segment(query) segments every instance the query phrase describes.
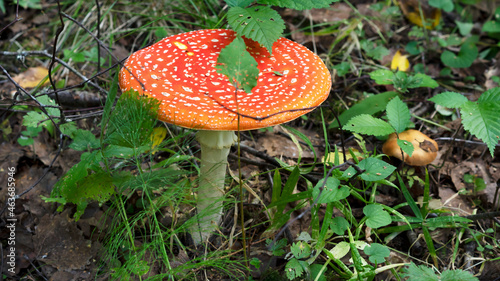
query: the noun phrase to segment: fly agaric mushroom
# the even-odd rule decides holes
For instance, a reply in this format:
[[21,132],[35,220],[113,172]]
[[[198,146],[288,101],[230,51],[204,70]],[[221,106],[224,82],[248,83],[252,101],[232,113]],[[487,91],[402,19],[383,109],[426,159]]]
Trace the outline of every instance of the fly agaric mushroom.
[[405,141],[411,142],[413,144],[414,150],[411,157],[406,153],[402,151],[397,143],[398,136],[397,138],[396,132],[390,135],[382,148],[383,153],[389,156],[393,156],[401,160],[404,160],[405,163],[412,166],[423,166],[431,163],[437,157],[438,145],[435,141],[419,131],[411,129],[399,134],[399,139]]
[[[191,233],[196,244],[206,240],[217,227],[222,213],[222,200],[224,193],[224,183],[229,150],[236,138],[234,131],[258,129],[284,123],[292,120],[312,110],[319,105],[328,97],[331,85],[330,73],[320,58],[305,47],[281,37],[273,44],[272,55],[257,42],[244,38],[247,50],[257,62],[259,71],[258,82],[250,94],[236,88],[226,76],[217,72],[215,67],[220,50],[232,42],[237,35],[233,30],[214,29],[193,31],[168,37],[146,48],[133,53],[124,64],[119,77],[121,91],[132,89],[161,101],[158,119],[183,127],[200,130],[196,135],[201,147],[201,165],[198,192],[197,211],[201,213],[210,208],[210,212],[205,213],[204,221],[199,221],[200,233]],[[240,115],[238,127],[238,112]]]

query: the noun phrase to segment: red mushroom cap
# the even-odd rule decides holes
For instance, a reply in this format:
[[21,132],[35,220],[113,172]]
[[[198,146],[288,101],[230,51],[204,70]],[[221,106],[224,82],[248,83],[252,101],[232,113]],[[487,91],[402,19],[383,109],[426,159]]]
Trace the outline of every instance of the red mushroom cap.
[[[206,130],[238,130],[238,121],[234,87],[225,75],[217,73],[215,68],[218,56],[222,48],[232,42],[236,35],[232,30],[215,29],[193,31],[168,37],[146,48],[133,53],[125,63],[120,73],[119,82],[122,91],[133,89],[141,93],[155,98],[161,101],[159,119],[163,121],[185,127]],[[238,108],[240,115],[240,130],[251,130],[280,124],[294,119],[312,110],[323,102],[328,96],[331,85],[330,73],[320,58],[305,47],[282,37],[274,43],[272,55],[256,42],[245,38],[247,49],[257,62],[260,71],[257,85],[250,94],[238,89],[237,96]]]

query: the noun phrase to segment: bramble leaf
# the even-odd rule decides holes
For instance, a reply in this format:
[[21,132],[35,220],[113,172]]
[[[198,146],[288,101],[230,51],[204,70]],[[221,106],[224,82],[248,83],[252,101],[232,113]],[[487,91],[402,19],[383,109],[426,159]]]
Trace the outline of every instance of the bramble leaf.
[[500,141],[500,120],[497,115],[500,111],[500,88],[494,88],[487,91],[481,95],[477,102],[467,102],[461,106],[462,123],[465,129],[486,143],[492,156],[494,152],[496,144]]
[[257,85],[257,79],[259,72],[256,61],[246,49],[245,41],[240,37],[236,37],[231,43],[221,50],[220,54],[218,57],[216,68],[218,73],[226,75],[230,81],[235,82],[239,88],[243,89],[245,92],[250,93],[253,88]]
[[242,7],[242,8],[246,7],[255,1],[253,0],[225,0],[225,1],[229,7]]
[[259,0],[258,3],[260,4],[264,4],[278,6],[284,8],[288,8],[298,10],[307,10],[315,8],[328,8],[331,3],[339,1],[337,0]]
[[367,114],[361,114],[350,119],[348,123],[344,127],[344,129],[357,133],[377,136],[382,136],[387,135],[394,132],[394,128],[388,123],[382,120]]
[[235,7],[230,8],[227,15],[229,25],[240,35],[256,41],[263,45],[272,54],[272,44],[277,41],[285,28],[284,22],[279,14],[271,8],[267,6],[254,6],[249,8]]
[[451,108],[455,108],[460,107],[465,104],[468,100],[466,97],[458,93],[452,92],[443,92],[429,99],[431,101],[435,103],[444,107]]
[[388,85],[393,84],[394,77],[394,73],[392,71],[388,70],[380,69],[382,70],[376,70],[370,73],[369,74],[370,78],[374,80],[375,80],[376,83],[380,85]]
[[410,122],[411,115],[407,105],[403,102],[402,102],[398,96],[397,96],[388,103],[386,108],[386,112],[388,119],[389,125],[390,123],[397,133],[403,132],[408,126]]

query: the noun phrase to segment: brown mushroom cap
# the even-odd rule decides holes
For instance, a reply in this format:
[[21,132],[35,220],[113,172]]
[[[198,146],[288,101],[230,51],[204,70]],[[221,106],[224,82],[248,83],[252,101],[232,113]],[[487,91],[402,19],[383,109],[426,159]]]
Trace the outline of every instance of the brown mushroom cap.
[[[256,42],[245,38],[247,49],[257,62],[260,71],[257,85],[250,94],[238,89],[235,99],[235,88],[225,75],[217,73],[215,67],[220,50],[230,43],[237,36],[233,30],[214,29],[193,31],[168,37],[146,48],[133,53],[125,63],[120,73],[119,82],[122,91],[132,89],[161,101],[159,117],[160,120],[184,127],[206,130],[238,130],[236,99],[240,116],[240,130],[251,130],[275,125],[290,121],[312,110],[319,105],[328,97],[331,85],[330,73],[319,57],[301,45],[281,37],[273,44],[272,57],[267,50]],[[264,118],[259,120],[248,117]]]
[[[431,163],[437,156],[438,146],[437,142],[430,138],[426,135],[416,130],[410,129],[399,134],[399,139],[410,142],[414,145],[414,150],[410,158],[407,154],[403,152],[404,156],[404,162],[412,166],[423,166]],[[403,160],[400,147],[397,143],[397,137],[396,133],[392,133],[384,144],[382,148],[383,153],[389,156],[393,156],[401,160]]]

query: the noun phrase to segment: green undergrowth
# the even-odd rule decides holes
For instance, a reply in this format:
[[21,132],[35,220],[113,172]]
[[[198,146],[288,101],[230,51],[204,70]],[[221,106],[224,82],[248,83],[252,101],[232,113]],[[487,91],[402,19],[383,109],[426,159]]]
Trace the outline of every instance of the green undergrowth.
[[[354,101],[335,118],[327,107],[317,110],[317,132],[325,138],[321,153],[329,156],[322,160],[316,153],[317,147],[306,135],[291,127],[283,128],[300,153],[293,165],[281,158],[274,159],[279,166],[268,171],[270,200],[259,205],[267,220],[256,225],[251,221],[232,230],[263,231],[255,234],[264,245],[250,245],[283,264],[274,268],[269,261],[256,254],[245,261],[240,253],[226,248],[197,250],[189,244],[188,228],[196,221],[193,210],[198,166],[192,150],[192,132],[181,130],[174,134],[156,120],[157,102],[128,91],[118,97],[117,80],[102,76],[109,90],[100,121],[92,130],[81,129],[72,121],[60,123],[61,114],[55,101],[44,95],[37,96],[37,101],[47,107],[46,111],[26,106],[21,109],[30,111],[23,117],[23,129],[17,143],[26,146],[33,145],[34,139],[45,129],[53,139],[62,134],[69,143],[69,148],[82,152],[80,161],[58,180],[47,202],[58,204],[58,210],[74,207],[74,220],[79,220],[91,202],[96,202],[106,210],[105,228],[95,230],[95,235],[105,233],[97,278],[104,276],[114,280],[200,280],[210,272],[211,278],[248,279],[250,270],[258,269],[270,280],[372,280],[383,274],[392,280],[478,280],[469,273],[453,266],[464,253],[460,247],[474,241],[484,261],[498,259],[497,223],[483,231],[476,230],[473,220],[453,214],[450,209],[432,207],[432,175],[440,167],[432,166],[416,169],[389,161],[372,143],[384,141],[388,135],[419,126],[431,131],[448,130],[443,124],[452,120],[447,117],[416,116],[410,108],[421,93],[431,93],[422,102],[460,115],[466,137],[475,137],[485,143],[489,155],[493,156],[500,137],[500,88],[484,89],[476,87],[477,100],[472,100],[450,84],[452,69],[468,68],[478,57],[485,60],[495,55],[496,46],[482,46],[478,36],[472,33],[466,16],[456,22],[457,27],[446,37],[430,37],[425,28],[409,27],[410,39],[403,47],[409,55],[420,57],[432,51],[440,55],[435,58],[443,65],[439,78],[431,77],[424,64],[418,63],[408,72],[387,69],[377,64],[389,51],[388,36],[378,33],[370,39],[362,26],[373,26],[373,19],[357,14],[340,22],[300,25],[299,29],[316,36],[336,35],[327,53],[321,56],[338,77],[367,75],[370,86],[344,99]],[[220,53],[217,69],[248,93],[257,82],[258,69],[243,43],[242,36],[256,40],[272,53],[271,45],[288,30],[279,12],[284,8],[303,10],[326,7],[335,1],[239,0],[199,0],[149,3],[124,2],[103,6],[101,23],[109,25],[102,39],[113,48],[113,42],[134,37],[131,49],[137,50],[165,36],[202,28],[232,28],[239,36]],[[108,54],[102,55],[90,35],[68,21],[68,31],[59,38],[62,59],[84,69],[89,65],[99,68],[112,67],[116,61]],[[407,233],[416,233],[424,245],[426,255],[418,257],[403,253],[392,242]],[[397,7],[385,1],[369,7],[391,21],[401,20]],[[81,1],[65,5],[68,14],[82,21],[81,15],[90,13],[93,7]],[[294,218],[298,213],[309,218],[297,236],[288,241],[282,233],[297,222]],[[482,28],[488,38],[499,38],[498,8]],[[333,146],[332,134],[353,135],[354,147]],[[443,244],[436,243],[432,233],[451,229],[457,238]],[[466,174],[463,181],[474,186],[474,192],[484,189],[484,181],[476,175]],[[397,206],[377,202],[378,195],[387,193],[400,196]],[[226,210],[232,210],[239,197],[232,190],[225,199]],[[399,140],[400,149],[411,156],[415,147]],[[305,148],[315,153],[313,159],[304,159],[301,154]],[[96,18],[84,22],[95,32]],[[412,196],[416,188],[424,192],[419,200]],[[340,108],[343,101],[333,101],[332,108]],[[361,54],[358,61],[353,60],[354,49]],[[462,3],[451,8],[457,10],[467,4]],[[125,23],[128,18],[134,18],[134,24]],[[110,27],[121,24],[123,28],[116,30]],[[227,185],[236,185],[228,179]]]

